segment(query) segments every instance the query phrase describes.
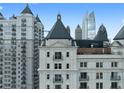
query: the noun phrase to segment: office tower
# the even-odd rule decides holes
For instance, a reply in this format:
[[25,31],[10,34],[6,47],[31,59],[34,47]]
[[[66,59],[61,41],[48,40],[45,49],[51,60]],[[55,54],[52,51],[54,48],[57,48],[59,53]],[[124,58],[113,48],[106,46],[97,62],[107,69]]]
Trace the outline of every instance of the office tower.
[[82,27],[82,39],[86,39],[93,40],[96,34],[96,27],[95,16],[94,12],[90,12],[92,13],[86,13],[86,15],[84,17]]

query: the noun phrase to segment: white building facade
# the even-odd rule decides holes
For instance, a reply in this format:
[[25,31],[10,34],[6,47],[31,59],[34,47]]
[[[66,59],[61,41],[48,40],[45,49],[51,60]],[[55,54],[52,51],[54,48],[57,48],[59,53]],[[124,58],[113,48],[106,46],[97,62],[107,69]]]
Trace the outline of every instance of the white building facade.
[[[96,36],[96,40],[75,40],[71,38],[70,34],[67,33],[67,30],[63,24],[61,20],[61,15],[57,15],[57,20],[55,24],[49,33],[46,37],[42,42],[41,46],[39,48],[40,55],[39,74],[39,88],[44,89],[123,89],[124,87],[124,67],[123,69],[124,63],[124,58],[123,51],[124,47],[123,46],[124,44],[120,42],[120,43],[113,42],[111,46],[110,45],[107,37],[107,33],[105,27],[102,25],[99,29],[98,33]],[[118,51],[120,51],[117,47],[121,47],[122,51],[119,54]],[[102,39],[100,38],[103,37]]]
[[0,16],[0,88],[23,88],[39,88],[39,78],[37,68],[38,70],[39,64],[39,54],[38,47],[43,37],[43,30],[44,28],[41,22],[40,21],[38,15],[36,18],[33,14],[28,5],[27,4],[24,10],[23,10],[19,16],[17,16],[13,15],[10,19],[5,19],[1,13]]

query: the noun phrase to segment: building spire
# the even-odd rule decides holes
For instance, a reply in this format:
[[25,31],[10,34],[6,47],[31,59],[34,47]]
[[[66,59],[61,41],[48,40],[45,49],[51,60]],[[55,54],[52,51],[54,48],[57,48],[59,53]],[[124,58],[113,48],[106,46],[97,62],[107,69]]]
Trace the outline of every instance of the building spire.
[[26,4],[26,6],[22,12],[20,13],[25,14],[32,14],[33,15],[32,11],[30,10],[32,9],[30,9],[28,4]]
[[61,20],[61,15],[59,13],[57,16],[57,20]]

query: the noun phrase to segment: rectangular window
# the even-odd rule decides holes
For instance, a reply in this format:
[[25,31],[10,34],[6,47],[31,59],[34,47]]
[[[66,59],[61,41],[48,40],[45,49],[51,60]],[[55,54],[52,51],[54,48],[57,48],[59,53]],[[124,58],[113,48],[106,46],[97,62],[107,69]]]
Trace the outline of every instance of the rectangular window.
[[47,69],[50,69],[50,64],[47,64]]
[[87,89],[88,87],[87,86],[87,82],[83,82],[81,83],[80,84],[80,89]]
[[60,64],[54,64],[54,69],[62,69],[62,64],[58,63]]
[[81,72],[80,74],[80,78],[85,79],[87,78],[87,72]]
[[118,87],[118,83],[116,82],[112,82],[111,85],[112,90],[113,89],[117,89]]
[[84,67],[87,67],[87,62],[84,62]]
[[54,69],[57,69],[58,68],[56,63],[55,65],[54,63]]
[[59,65],[59,69],[62,69],[62,65],[61,64],[57,64]]
[[69,64],[66,64],[66,68],[69,69]]
[[116,62],[112,62],[111,65],[111,67],[118,67],[118,63]]
[[61,82],[62,80],[62,75],[60,74],[55,74],[55,76],[54,81],[57,82]]
[[61,89],[61,85],[55,85],[55,89]]
[[66,57],[69,57],[69,52],[67,52],[66,55]]
[[50,57],[50,52],[47,52],[47,57]]
[[103,66],[103,62],[96,62],[96,68],[100,68],[98,67],[102,68]]
[[83,67],[83,62],[80,62],[80,67]]
[[47,89],[50,89],[50,85],[47,85]]
[[101,82],[97,82],[96,85],[96,89],[103,89],[103,83]]
[[48,73],[47,75],[47,79],[50,79],[50,75]]
[[103,73],[101,72],[97,72],[96,75],[96,79],[103,79]]
[[80,67],[87,67],[87,62],[80,62]]
[[66,89],[69,89],[69,85],[66,85]]
[[100,67],[103,67],[103,63],[101,61],[100,63]]
[[62,55],[61,52],[55,52],[55,59],[62,59]]
[[66,74],[66,79],[69,79],[69,74]]

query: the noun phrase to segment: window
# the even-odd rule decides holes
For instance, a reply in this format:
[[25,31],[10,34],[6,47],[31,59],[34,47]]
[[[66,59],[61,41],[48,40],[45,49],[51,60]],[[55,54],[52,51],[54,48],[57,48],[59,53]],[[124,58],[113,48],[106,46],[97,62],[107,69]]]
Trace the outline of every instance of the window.
[[67,52],[66,55],[66,57],[69,57],[69,52]]
[[87,89],[88,87],[87,86],[87,82],[83,82],[81,83],[80,84],[80,89]]
[[99,68],[99,67],[102,68],[103,66],[103,62],[96,62],[96,67]]
[[50,75],[48,73],[47,75],[47,79],[50,79]]
[[69,69],[69,64],[66,64],[66,68]]
[[103,89],[103,83],[101,82],[97,82],[96,85],[96,89]]
[[54,64],[54,69],[62,69],[62,64],[58,63],[60,64]]
[[49,69],[50,68],[50,64],[47,64],[47,69]]
[[69,89],[69,85],[66,85],[66,89]]
[[55,74],[55,76],[54,81],[57,82],[62,81],[62,77],[61,74]]
[[86,79],[87,77],[87,72],[81,72],[80,74],[80,78]]
[[47,89],[50,89],[50,85],[47,85]]
[[66,79],[69,79],[69,74],[66,74]]
[[80,67],[87,67],[87,62],[80,62]]
[[116,79],[118,75],[118,72],[111,72],[111,79],[115,79],[114,78]]
[[103,73],[101,72],[97,72],[96,75],[96,79],[103,79]]
[[111,65],[111,67],[118,67],[118,63],[116,62],[112,62]]
[[118,83],[116,82],[112,82],[111,85],[112,90],[113,89],[117,89],[118,87]]
[[61,85],[55,85],[55,89],[61,89]]
[[50,52],[47,52],[47,57],[50,57]]
[[62,59],[62,55],[61,52],[55,52],[55,59]]

